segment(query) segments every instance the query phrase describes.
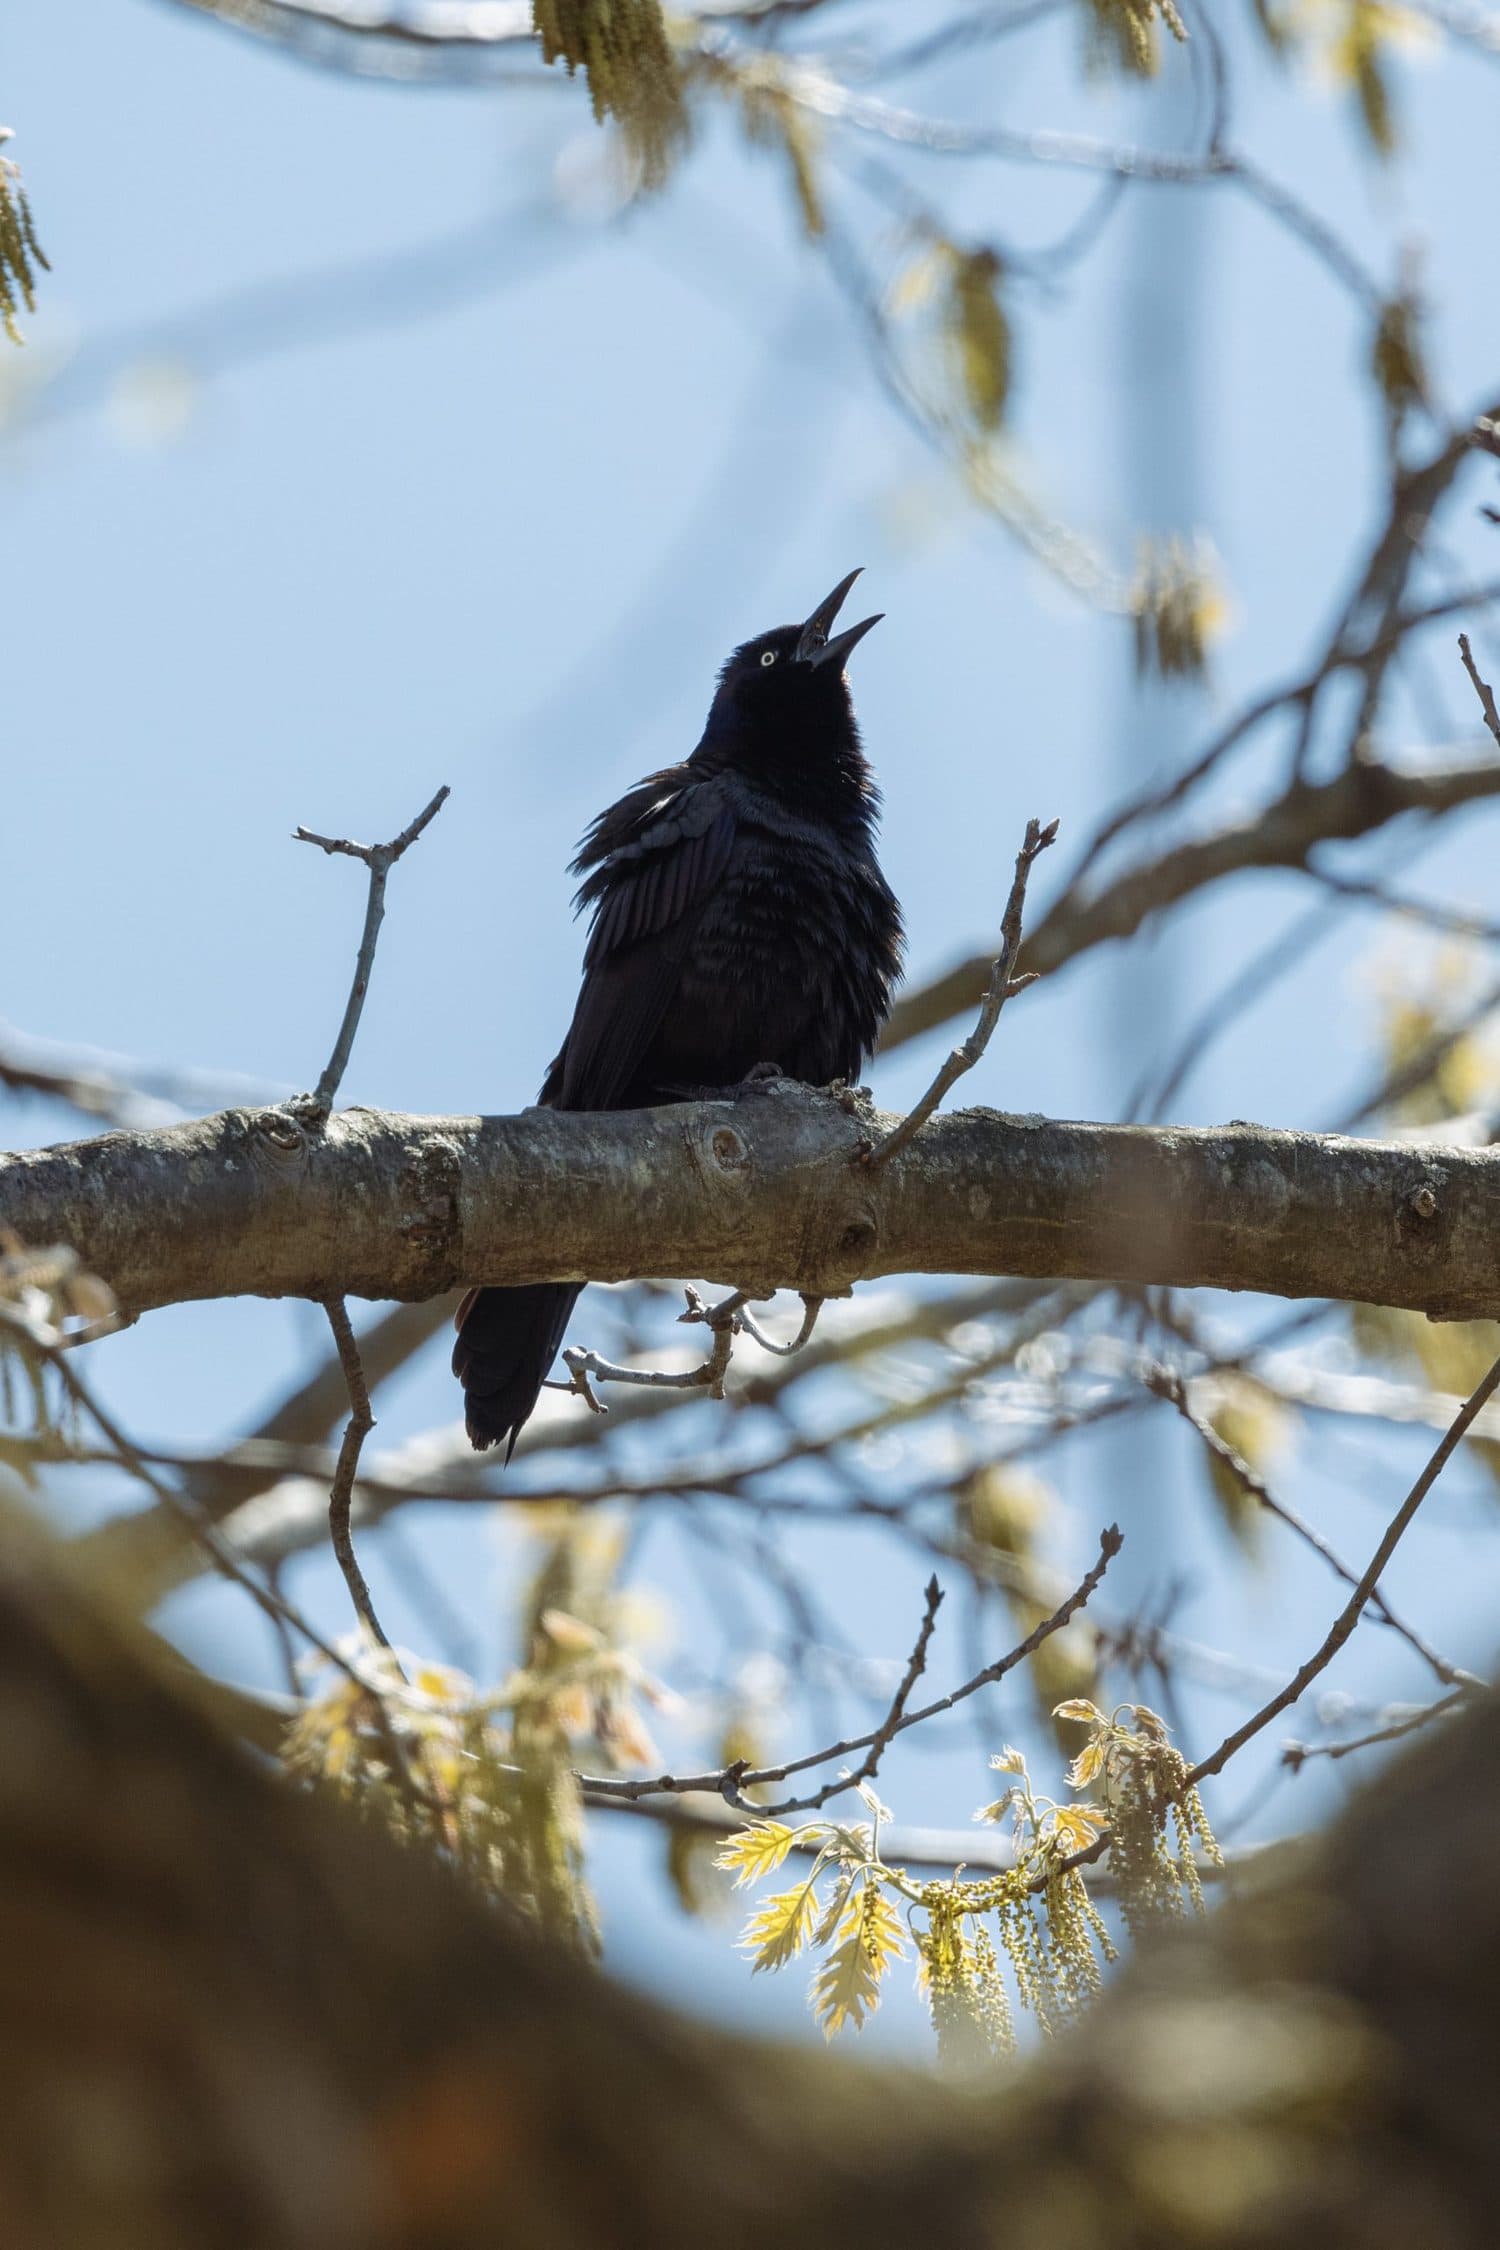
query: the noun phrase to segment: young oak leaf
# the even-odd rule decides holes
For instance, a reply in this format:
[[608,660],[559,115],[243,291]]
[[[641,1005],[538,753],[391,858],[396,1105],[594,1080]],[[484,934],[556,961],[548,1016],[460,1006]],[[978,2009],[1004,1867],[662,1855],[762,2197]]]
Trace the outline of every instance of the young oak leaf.
[[1067,1779],[1070,1786],[1076,1789],[1085,1787],[1099,1776],[1104,1764],[1104,1748],[1101,1740],[1097,1736],[1088,1742],[1072,1761],[1067,1770]]
[[881,1982],[892,1961],[905,1953],[904,1937],[900,1918],[878,1886],[869,1883],[859,1904],[849,1910],[840,1926],[840,1941],[823,1962],[814,1979],[812,1994],[813,2011],[827,2039],[849,2024],[859,2029],[878,2006]]
[[753,1954],[752,1973],[777,1970],[786,1965],[808,1943],[820,1913],[820,1901],[815,1886],[810,1882],[771,1897],[750,1917],[740,1942],[743,1949]]
[[1052,1818],[1052,1831],[1059,1844],[1068,1852],[1086,1849],[1112,1825],[1108,1815],[1091,1805],[1071,1805],[1055,1807]]
[[744,1887],[772,1872],[782,1864],[794,1840],[794,1831],[783,1824],[770,1821],[758,1821],[728,1837],[715,1858],[714,1865],[734,1874],[736,1887]]

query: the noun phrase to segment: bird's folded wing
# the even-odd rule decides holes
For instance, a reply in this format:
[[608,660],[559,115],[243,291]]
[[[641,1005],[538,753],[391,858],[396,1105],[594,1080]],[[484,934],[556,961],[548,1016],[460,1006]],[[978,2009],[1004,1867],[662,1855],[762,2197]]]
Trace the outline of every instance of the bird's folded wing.
[[638,808],[626,799],[613,840],[602,822],[580,864],[596,863],[578,896],[597,908],[585,955],[584,980],[567,1040],[550,1073],[542,1098],[570,1110],[616,1106],[639,1072],[675,991],[686,951],[704,907],[731,863],[737,828],[727,792],[712,778],[655,794],[643,790]]

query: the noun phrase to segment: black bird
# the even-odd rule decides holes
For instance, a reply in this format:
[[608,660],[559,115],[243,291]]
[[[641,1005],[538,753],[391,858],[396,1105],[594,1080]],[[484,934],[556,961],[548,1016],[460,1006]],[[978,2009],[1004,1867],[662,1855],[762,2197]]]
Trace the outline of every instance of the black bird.
[[[856,1079],[886,1017],[902,954],[901,911],[877,863],[873,836],[880,796],[863,753],[843,667],[878,615],[829,638],[855,570],[799,625],[780,627],[738,647],[723,668],[702,738],[689,758],[640,782],[590,826],[571,871],[584,877],[575,905],[593,909],[581,988],[568,1035],[541,1088],[541,1104],[574,1111],[633,1109],[735,1087],[768,1067],[813,1085]],[[467,1431],[476,1450],[505,1441],[508,1460],[560,1347],[579,1284],[474,1289],[459,1308],[453,1367],[465,1390]]]

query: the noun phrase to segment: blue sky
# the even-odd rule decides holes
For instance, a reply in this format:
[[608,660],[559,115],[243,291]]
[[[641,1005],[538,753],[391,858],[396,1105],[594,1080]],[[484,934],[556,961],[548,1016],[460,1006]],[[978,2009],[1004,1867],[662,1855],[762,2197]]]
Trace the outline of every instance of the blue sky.
[[[1059,814],[1075,848],[1105,805],[1313,650],[1377,500],[1378,417],[1359,375],[1368,335],[1309,252],[1231,191],[1139,190],[1096,252],[1055,291],[1017,281],[1017,443],[1050,503],[1125,559],[1143,521],[1207,533],[1222,560],[1234,614],[1206,692],[1138,695],[1123,627],[1080,606],[975,510],[879,393],[859,326],[796,231],[779,166],[720,124],[663,198],[609,221],[592,209],[600,146],[579,91],[423,91],[320,73],[154,0],[17,0],[0,51],[0,87],[53,268],[25,355],[0,364],[1,597],[7,625],[6,881],[0,892],[1,1015],[24,1031],[293,1089],[315,1079],[337,1023],[363,902],[358,872],[290,841],[295,824],[370,838],[394,834],[443,781],[453,800],[399,871],[345,1099],[418,1111],[506,1110],[530,1100],[570,1010],[579,953],[564,868],[582,826],[620,787],[694,742],[718,662],[736,640],[805,609],[856,561],[886,621],[858,654],[856,698],[886,796],[884,864],[905,906],[917,980],[992,930],[1025,816]],[[1237,136],[1390,279],[1398,241],[1419,249],[1442,393],[1472,404],[1495,373],[1491,219],[1475,153],[1494,143],[1494,67],[1437,52],[1401,74],[1408,154],[1387,174],[1370,165],[1334,92],[1280,77],[1236,38]],[[1296,877],[1238,883],[1180,914],[1168,941],[1095,957],[1010,1013],[974,1098],[1051,1114],[1107,1116],[1249,948],[1308,902]],[[1175,1112],[1321,1124],[1372,1069],[1374,922],[1356,918],[1214,1049]],[[1330,1614],[1329,1587],[1299,1566],[1228,1574],[1197,1475],[1171,1442],[1073,1446],[1062,1479],[1073,1553],[1112,1512],[1171,1543],[1204,1589],[1193,1631],[1292,1664]],[[246,1303],[168,1311],[99,1350],[95,1375],[135,1432],[204,1443],[244,1425],[290,1376],[319,1328],[310,1309]],[[1182,131],[1190,97],[1079,88],[1072,38],[1046,35],[901,89],[928,111],[1135,138]],[[621,1840],[615,1958],[729,2007],[779,2011],[711,1939],[665,1925],[649,1846]],[[919,160],[910,173],[975,235],[1042,244],[1085,205],[1090,183],[1022,166]],[[1417,1457],[1416,1442],[1389,1435],[1309,1445],[1293,1476],[1301,1501],[1358,1555]],[[1493,1503],[1459,1478],[1413,1545],[1402,1589],[1471,1658],[1486,1654],[1490,1615],[1462,1560]],[[919,1574],[854,1535],[806,1550],[849,1594],[860,1645],[889,1656],[910,1640]],[[453,1511],[415,1527],[459,1603],[495,1634],[515,1550]],[[973,1738],[891,1768],[902,1812],[954,1825],[988,1792]],[[1478,909],[1491,905],[1496,815],[1483,811],[1418,863],[1424,888]],[[266,1674],[259,1631],[212,1588],[175,1605],[176,1628],[229,1672]],[[437,1353],[381,1401],[382,1437],[450,1418],[454,1403]],[[1362,1693],[1412,1690],[1379,1635],[1365,1634],[1346,1676]],[[896,1105],[924,1081],[941,1041],[877,1066],[877,1092]],[[1454,743],[1474,730],[1445,633],[1431,651]],[[0,1127],[14,1143],[73,1133],[64,1114],[7,1104]],[[328,1622],[342,1615],[332,1570],[306,1563],[297,1591]],[[661,1566],[688,1640],[701,1592],[670,1558]],[[1452,518],[1453,546],[1486,567],[1471,505]],[[1310,1818],[1334,1783],[1309,1774],[1286,1818]],[[1250,759],[1224,783],[1226,805],[1271,767]]]

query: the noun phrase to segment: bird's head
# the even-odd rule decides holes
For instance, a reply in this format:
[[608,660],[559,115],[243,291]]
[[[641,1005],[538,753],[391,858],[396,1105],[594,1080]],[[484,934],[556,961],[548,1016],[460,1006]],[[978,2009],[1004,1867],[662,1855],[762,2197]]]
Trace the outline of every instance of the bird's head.
[[830,630],[860,570],[848,574],[802,623],[779,627],[750,640],[736,649],[722,669],[709,723],[709,735],[749,736],[791,750],[804,743],[808,749],[853,729],[853,716],[845,674],[846,660],[860,640],[881,620],[878,613],[835,635]]

